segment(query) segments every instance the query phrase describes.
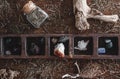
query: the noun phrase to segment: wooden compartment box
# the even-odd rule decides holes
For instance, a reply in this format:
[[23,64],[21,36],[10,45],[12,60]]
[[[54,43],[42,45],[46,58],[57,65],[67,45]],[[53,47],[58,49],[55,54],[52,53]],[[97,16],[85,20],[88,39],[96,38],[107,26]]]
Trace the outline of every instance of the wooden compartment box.
[[[53,52],[54,52],[54,48],[57,43],[56,40],[58,40],[62,37],[68,37],[68,40],[64,42],[65,48],[65,57],[63,58],[74,59],[120,59],[120,35],[118,34],[96,34],[82,35],[62,34],[23,34],[19,35],[1,35],[0,38],[0,58],[6,59],[15,58],[35,58],[46,58],[51,59],[60,58],[56,56],[55,56]],[[88,49],[86,50],[79,50],[74,48],[79,45],[78,44],[79,41],[85,41],[82,43],[89,41],[86,47]]]

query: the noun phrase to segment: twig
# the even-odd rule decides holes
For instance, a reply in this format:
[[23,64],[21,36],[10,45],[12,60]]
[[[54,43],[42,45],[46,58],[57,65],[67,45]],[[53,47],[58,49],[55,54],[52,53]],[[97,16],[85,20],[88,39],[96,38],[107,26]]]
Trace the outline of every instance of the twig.
[[80,73],[80,69],[78,64],[77,61],[73,64],[75,64],[78,70],[79,75]]
[[77,61],[74,63],[78,70],[78,74],[77,74],[74,76],[67,74],[63,75],[62,78],[62,79],[67,77],[70,78],[74,79],[80,77],[80,69],[78,64]]
[[46,30],[45,26],[42,26],[43,30],[47,33],[49,33],[47,29]]
[[79,73],[78,75],[77,73],[76,76],[72,76],[68,74],[66,74],[62,76],[62,79],[67,78],[65,77],[74,79],[80,77]]

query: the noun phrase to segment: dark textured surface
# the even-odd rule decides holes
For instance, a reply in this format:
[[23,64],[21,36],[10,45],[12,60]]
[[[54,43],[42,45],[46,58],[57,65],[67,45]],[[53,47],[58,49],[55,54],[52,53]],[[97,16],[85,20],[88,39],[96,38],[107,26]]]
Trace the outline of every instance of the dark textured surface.
[[[21,72],[20,73],[20,75],[16,78],[14,79],[62,79],[61,77],[66,74],[69,73],[67,74],[76,75],[74,74],[78,73],[77,69],[74,64],[77,61],[80,68],[81,72],[82,75],[81,76],[85,75],[87,77],[89,76],[85,74],[88,74],[89,72],[89,75],[92,74],[92,72],[90,72],[90,70],[99,67],[99,70],[103,72],[105,74],[101,74],[103,75],[98,74],[99,76],[96,78],[92,78],[95,79],[119,79],[120,75],[120,61],[118,60],[65,60],[67,59],[61,60],[57,59],[55,60],[35,59],[26,59],[22,60],[16,59],[12,59],[14,60],[0,60],[0,69],[11,69],[17,71]],[[76,78],[79,79],[89,79],[89,78]],[[71,79],[69,78],[64,78],[67,79]],[[96,64],[93,66],[91,65]]]
[[[90,19],[89,18],[90,25],[91,23],[90,30],[84,31],[78,31],[75,27],[74,22],[75,22],[73,13],[72,9],[72,0],[31,0],[34,2],[49,14],[49,19],[38,29],[33,28],[26,20],[23,14],[22,9],[23,5],[29,0],[7,0],[9,5],[4,6],[0,8],[0,34],[25,34],[30,34],[28,33],[37,34],[54,34],[52,33],[59,34],[63,33],[66,34],[79,34],[98,33],[120,33],[120,27],[119,29],[120,23],[120,21],[116,24],[115,25],[111,23],[106,23],[101,21]],[[21,74],[15,79],[61,79],[61,76],[67,73],[72,74],[78,73],[77,72],[77,70],[75,66],[74,67],[74,62],[77,61],[80,66],[80,69],[84,69],[87,63],[96,63],[100,64],[103,70],[105,69],[109,71],[100,78],[102,79],[119,79],[120,77],[120,64],[119,60],[69,60],[65,59],[61,60],[52,60],[34,59],[18,60],[12,59],[14,60],[0,60],[0,69],[4,68],[16,70],[21,72]],[[90,6],[99,10],[106,14],[118,14],[120,17],[120,0],[88,0]],[[0,0],[0,4],[1,4],[6,0]],[[112,73],[113,71],[116,73]],[[83,78],[79,78],[77,79],[81,79]]]
[[[55,33],[59,34],[63,33],[68,34],[75,34],[82,33],[80,34],[90,33],[119,33],[119,22],[116,24],[115,25],[111,23],[106,23],[101,21],[90,19],[89,20],[91,27],[90,25],[90,30],[84,31],[78,31],[75,27],[75,21],[74,17],[72,4],[72,0],[33,0],[33,2],[44,10],[49,14],[49,18],[43,23],[39,29],[36,29],[26,21],[24,14],[23,16],[22,8],[25,3],[30,0],[7,0],[7,1],[9,5],[6,5],[10,8],[8,8],[5,6],[1,8],[0,9],[2,9],[2,12],[0,14],[1,15],[0,22],[0,33],[13,33],[11,34],[18,33],[33,33],[37,34],[44,33]],[[89,3],[90,7],[95,8],[101,11],[105,14],[118,14],[120,17],[120,7],[119,0],[88,0],[88,5]]]

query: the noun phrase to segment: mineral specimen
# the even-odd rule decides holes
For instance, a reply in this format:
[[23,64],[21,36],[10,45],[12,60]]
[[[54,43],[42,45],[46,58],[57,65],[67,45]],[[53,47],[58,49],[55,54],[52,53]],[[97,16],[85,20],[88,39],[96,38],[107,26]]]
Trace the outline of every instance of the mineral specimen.
[[98,48],[98,52],[99,54],[103,54],[106,53],[106,49],[104,48]]
[[108,48],[112,48],[113,46],[113,44],[111,40],[110,39],[106,39],[105,41],[107,49]]
[[65,47],[63,43],[60,43],[56,45],[54,50],[54,54],[59,57],[64,57],[66,55],[64,53]]
[[89,40],[85,42],[84,40],[80,40],[82,41],[78,41],[78,45],[73,49],[76,49],[82,51],[83,51],[87,50],[87,46],[89,42]]

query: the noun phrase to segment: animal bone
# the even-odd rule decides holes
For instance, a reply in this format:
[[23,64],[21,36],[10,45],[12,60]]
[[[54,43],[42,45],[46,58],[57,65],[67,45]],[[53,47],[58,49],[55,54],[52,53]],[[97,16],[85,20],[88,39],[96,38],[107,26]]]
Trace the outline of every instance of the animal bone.
[[78,70],[79,75],[80,73],[80,69],[78,64],[77,61],[74,63]]
[[75,26],[76,26],[78,30],[85,30],[89,29],[90,25],[87,20],[89,18],[91,18],[101,20],[107,22],[111,22],[116,23],[117,22],[119,18],[118,15],[105,15],[101,12],[98,10],[90,8],[87,4],[87,0],[73,0],[73,8],[75,16],[75,21],[76,19]]
[[86,48],[89,42],[89,40],[85,42],[84,40],[80,40],[82,41],[78,41],[78,46],[74,48],[81,51],[86,50],[88,49]]

